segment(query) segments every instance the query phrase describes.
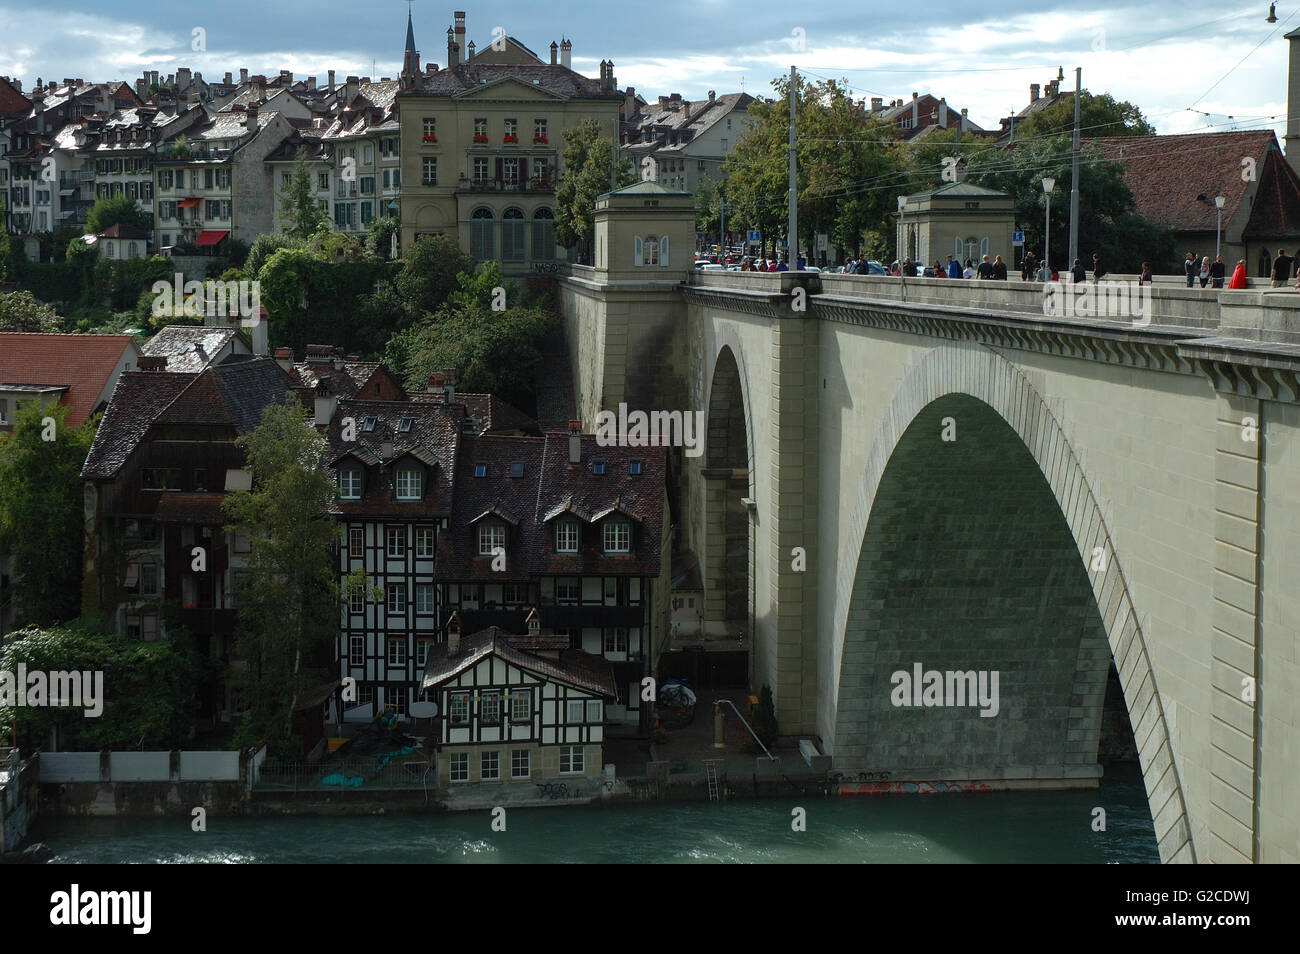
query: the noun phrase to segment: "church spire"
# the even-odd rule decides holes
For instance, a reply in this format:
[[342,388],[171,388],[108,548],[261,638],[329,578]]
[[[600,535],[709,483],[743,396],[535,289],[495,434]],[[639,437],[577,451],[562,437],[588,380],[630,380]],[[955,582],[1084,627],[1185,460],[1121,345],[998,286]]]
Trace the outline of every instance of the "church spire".
[[411,75],[418,74],[420,70],[419,55],[415,45],[411,13],[408,8],[408,23],[407,27],[403,70],[403,74]]

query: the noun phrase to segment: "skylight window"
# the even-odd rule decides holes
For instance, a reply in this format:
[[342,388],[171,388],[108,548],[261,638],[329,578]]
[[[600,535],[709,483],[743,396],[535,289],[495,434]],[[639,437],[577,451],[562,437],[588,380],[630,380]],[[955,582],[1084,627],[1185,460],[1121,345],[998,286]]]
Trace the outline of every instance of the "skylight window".
[[362,431],[367,432],[374,432],[377,422],[377,418],[372,416],[364,418]]
[[642,460],[633,460],[629,462],[629,474],[634,475],[640,475],[642,472]]
[[414,421],[413,417],[402,417],[399,423],[399,432],[403,433],[407,433],[411,431]]
[[594,475],[604,475],[605,471],[605,461],[601,460],[602,461],[592,461],[591,470]]
[[474,476],[477,478],[485,477],[487,468],[485,463],[476,463],[474,466]]
[[521,478],[524,474],[524,463],[516,461],[511,463],[510,468],[510,476],[513,478]]

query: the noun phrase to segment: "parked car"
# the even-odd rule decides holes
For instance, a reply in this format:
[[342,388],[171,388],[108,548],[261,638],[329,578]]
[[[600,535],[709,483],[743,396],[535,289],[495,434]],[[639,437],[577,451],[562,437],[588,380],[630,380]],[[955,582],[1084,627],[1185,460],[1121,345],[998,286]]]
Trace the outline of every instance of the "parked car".
[[694,269],[701,269],[710,264],[711,264],[708,259],[696,259],[694,262]]
[[889,270],[882,263],[872,260],[866,261],[866,270],[859,270],[858,274],[881,275],[889,274]]
[[703,271],[722,271],[726,269],[723,265],[710,263],[707,263],[701,266],[697,266]]

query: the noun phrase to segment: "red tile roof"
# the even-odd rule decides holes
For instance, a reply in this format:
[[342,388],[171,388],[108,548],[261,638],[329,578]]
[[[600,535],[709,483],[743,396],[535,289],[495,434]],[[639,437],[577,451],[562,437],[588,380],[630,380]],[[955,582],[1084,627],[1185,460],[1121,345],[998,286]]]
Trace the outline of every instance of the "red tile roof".
[[[1134,194],[1137,214],[1158,225],[1181,231],[1214,232],[1216,225],[1216,210],[1213,200],[1218,194],[1225,197],[1222,219],[1226,226],[1245,200],[1250,184],[1243,177],[1243,159],[1252,158],[1261,187],[1266,166],[1270,176],[1281,175],[1280,184],[1294,192],[1299,186],[1294,175],[1272,171],[1274,164],[1285,165],[1272,130],[1133,137],[1109,137],[1083,140],[1084,146],[1093,146],[1106,158],[1122,162],[1126,169],[1124,179]],[[1290,229],[1300,227],[1298,196],[1283,205],[1283,209],[1292,208]]]
[[88,335],[0,332],[0,384],[55,385],[69,387],[63,401],[69,408],[68,425],[79,426],[85,422],[94,410],[124,352],[139,355],[139,350],[130,335]]

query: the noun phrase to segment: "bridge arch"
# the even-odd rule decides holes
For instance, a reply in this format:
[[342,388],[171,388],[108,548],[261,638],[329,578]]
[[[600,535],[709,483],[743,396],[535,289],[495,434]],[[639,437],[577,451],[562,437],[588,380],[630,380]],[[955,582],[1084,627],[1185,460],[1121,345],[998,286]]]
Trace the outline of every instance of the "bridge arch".
[[[1056,778],[1087,777],[1095,764],[1101,700],[1110,655],[1115,659],[1148,791],[1162,860],[1194,860],[1186,811],[1164,713],[1141,627],[1100,506],[1064,432],[1041,396],[1017,366],[993,350],[967,342],[944,342],[917,359],[905,372],[877,425],[839,557],[831,644],[823,657],[820,723],[837,767],[925,771],[942,751],[944,766],[957,777],[1052,777],[1047,761],[1059,768]],[[970,599],[971,617],[982,615],[979,581],[1010,566],[1040,582],[1021,591],[1026,616],[1059,623],[1041,648],[1042,663],[1027,652],[1011,662],[1011,699],[1003,686],[1003,719],[981,719],[975,709],[951,714],[938,732],[898,731],[905,713],[891,708],[889,671],[921,663],[927,668],[998,669],[985,640],[963,640],[961,632],[935,637],[943,615],[902,624],[911,631],[901,635],[889,628],[931,598]],[[927,513],[926,493],[941,493],[944,486],[969,499],[966,514],[956,504],[940,514]],[[1002,527],[1033,526],[1035,544],[1017,554]],[[997,514],[1001,493],[988,494],[989,484],[1014,491],[1015,515]],[[966,571],[974,559],[962,546],[993,556],[994,565]],[[991,614],[986,626],[1018,626],[1013,617]],[[949,417],[955,427],[955,442],[941,440]],[[943,539],[947,556],[934,557],[933,539]],[[1103,553],[1104,569],[1093,569],[1095,553]],[[985,763],[961,762],[971,750]],[[903,560],[923,570],[899,572]],[[942,574],[961,565],[956,577]],[[889,732],[871,735],[883,723]]]

